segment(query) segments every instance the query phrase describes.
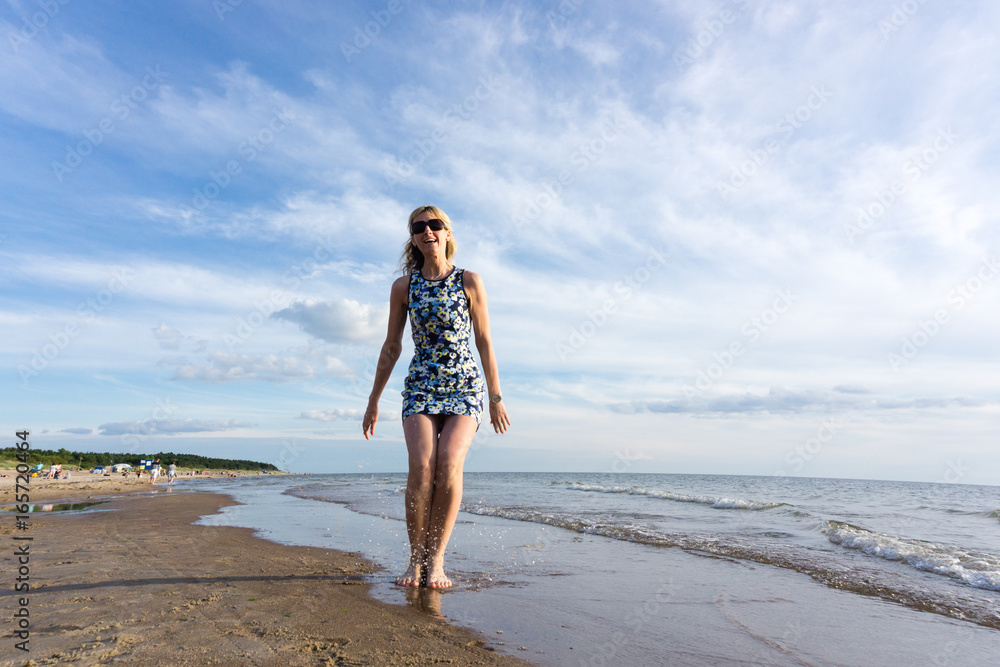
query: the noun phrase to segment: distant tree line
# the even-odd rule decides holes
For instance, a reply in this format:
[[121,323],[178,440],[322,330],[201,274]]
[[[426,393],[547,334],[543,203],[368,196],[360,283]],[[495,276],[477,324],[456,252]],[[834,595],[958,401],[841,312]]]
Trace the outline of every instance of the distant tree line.
[[[159,452],[154,454],[73,452],[62,448],[58,450],[28,450],[28,464],[32,466],[41,463],[46,467],[54,464],[85,469],[122,463],[138,466],[141,460],[154,460],[158,458],[164,469],[170,462],[175,462],[179,468],[200,469],[245,470],[279,471],[274,464],[247,460],[215,458],[189,454],[179,454],[171,452]],[[16,457],[18,450],[14,447],[0,449],[0,466],[13,467],[19,462]]]

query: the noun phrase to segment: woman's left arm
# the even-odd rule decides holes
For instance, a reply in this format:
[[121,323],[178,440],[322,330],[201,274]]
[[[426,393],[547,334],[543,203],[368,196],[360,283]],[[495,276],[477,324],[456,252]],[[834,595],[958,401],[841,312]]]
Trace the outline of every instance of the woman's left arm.
[[491,423],[496,433],[505,433],[510,423],[503,401],[494,404],[491,397],[501,395],[498,366],[491,339],[486,292],[481,277],[472,271],[464,271],[463,287],[469,302],[470,314],[475,337],[475,343],[480,356],[487,386]]

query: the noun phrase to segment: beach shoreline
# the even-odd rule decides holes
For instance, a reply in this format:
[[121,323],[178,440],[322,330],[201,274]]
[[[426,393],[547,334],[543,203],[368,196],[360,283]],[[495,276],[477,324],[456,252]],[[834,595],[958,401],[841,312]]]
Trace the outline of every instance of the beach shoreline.
[[[148,474],[138,479],[134,475],[124,476],[117,474],[107,476],[94,474],[84,470],[71,472],[70,478],[48,479],[41,477],[30,477],[28,497],[31,504],[40,501],[60,501],[91,499],[112,495],[125,495],[135,493],[145,493],[170,487],[166,474],[161,474],[156,483],[152,485]],[[0,469],[0,507],[15,504],[15,488],[17,481],[17,472],[12,469]],[[232,479],[230,474],[219,471],[208,471],[198,475],[189,475],[184,472],[179,473],[176,479],[176,483],[184,482],[185,488],[190,488],[188,482],[207,482]],[[240,477],[261,475],[259,473],[239,473]]]
[[[7,538],[30,537],[30,592],[15,594],[13,582],[19,567],[11,549],[4,556],[4,603],[13,610],[24,596],[30,613],[29,653],[15,649],[16,637],[4,637],[2,665],[49,664],[56,662],[201,665],[206,664],[305,665],[363,664],[408,665],[439,661],[454,665],[526,665],[531,664],[494,650],[483,637],[434,615],[436,591],[412,590],[411,605],[391,605],[369,596],[367,581],[379,568],[356,553],[282,545],[257,537],[247,528],[194,525],[196,520],[237,502],[223,493],[198,493],[157,485],[149,496],[150,484],[135,480],[138,484],[71,485],[45,488],[47,501],[86,497],[104,504],[84,511],[30,514],[28,530],[16,530],[14,513],[4,516],[0,530]],[[31,484],[32,503],[41,489]]]

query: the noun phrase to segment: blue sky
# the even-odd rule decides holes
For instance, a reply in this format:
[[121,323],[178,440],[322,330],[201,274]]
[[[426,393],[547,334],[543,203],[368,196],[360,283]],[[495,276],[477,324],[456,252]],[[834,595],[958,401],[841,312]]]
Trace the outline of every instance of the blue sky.
[[792,475],[1000,484],[998,357],[998,91],[1000,6],[987,2],[503,2],[201,2],[145,3],[8,0],[0,10],[0,254],[3,258],[3,428],[31,428],[35,447],[114,451],[183,451],[272,461],[290,470],[319,472],[405,470],[398,398],[409,352],[405,351],[383,397],[376,440],[364,442],[360,428],[409,210],[430,202],[454,219],[459,264],[484,278],[512,431],[500,438],[480,429],[467,470],[565,470]]

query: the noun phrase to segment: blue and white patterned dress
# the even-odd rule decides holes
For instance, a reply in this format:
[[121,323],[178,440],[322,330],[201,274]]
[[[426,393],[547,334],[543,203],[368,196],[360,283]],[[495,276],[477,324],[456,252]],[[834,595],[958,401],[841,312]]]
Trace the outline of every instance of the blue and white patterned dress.
[[415,349],[404,384],[402,418],[415,414],[469,415],[480,423],[485,402],[484,379],[470,349],[471,324],[468,300],[463,287],[464,269],[454,268],[449,275],[439,280],[427,280],[418,269],[410,275],[408,303],[409,318]]

